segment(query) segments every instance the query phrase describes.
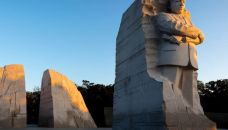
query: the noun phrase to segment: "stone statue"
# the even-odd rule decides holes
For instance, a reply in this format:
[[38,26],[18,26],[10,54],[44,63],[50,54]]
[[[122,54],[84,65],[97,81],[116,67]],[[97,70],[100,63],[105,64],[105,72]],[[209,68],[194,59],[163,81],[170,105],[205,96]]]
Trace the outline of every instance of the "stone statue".
[[163,13],[163,12],[158,15],[157,22],[159,29],[162,34],[162,38],[163,40],[161,44],[162,44],[160,48],[162,52],[163,53],[160,53],[159,61],[158,65],[168,65],[183,66],[187,66],[194,69],[198,69],[197,60],[197,56],[195,46],[203,42],[204,38],[204,36],[200,30],[193,25],[190,19],[190,14],[184,9],[185,7],[185,0],[171,0],[170,3],[170,8],[171,12],[169,13]]
[[190,14],[185,8],[185,0],[135,0],[134,2],[123,15],[116,43],[116,76],[114,90],[113,119],[113,130],[177,130],[216,130],[216,124],[208,119],[204,114],[203,110],[200,104],[199,96],[197,90],[197,72],[198,68],[196,46],[204,41],[204,36],[202,32],[191,23]]
[[[194,89],[197,89],[197,74],[196,70],[198,69],[196,48],[195,46],[203,42],[204,36],[202,32],[192,24],[190,17],[190,13],[185,9],[185,0],[170,0],[170,2],[168,5],[168,12],[162,12],[158,14],[157,19],[157,24],[161,33],[161,41],[158,46],[159,46],[158,65],[161,69],[161,74],[172,82],[172,86],[180,90],[185,100],[189,105],[193,107],[193,98],[197,99],[197,103],[200,103],[198,96],[194,97]],[[193,110],[203,113],[202,108],[197,105],[198,108]]]

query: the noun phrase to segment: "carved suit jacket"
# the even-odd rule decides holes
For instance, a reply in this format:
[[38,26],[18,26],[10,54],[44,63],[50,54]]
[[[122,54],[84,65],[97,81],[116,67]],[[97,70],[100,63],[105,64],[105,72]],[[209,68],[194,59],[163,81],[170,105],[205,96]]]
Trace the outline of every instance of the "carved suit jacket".
[[168,65],[181,66],[189,66],[195,68],[193,69],[198,69],[196,45],[190,42],[187,42],[183,39],[186,39],[186,37],[182,36],[182,33],[188,29],[188,27],[193,26],[190,20],[190,16],[188,17],[176,14],[168,13],[159,13],[157,17],[157,24],[161,33],[162,39],[158,46],[159,46],[158,66]]

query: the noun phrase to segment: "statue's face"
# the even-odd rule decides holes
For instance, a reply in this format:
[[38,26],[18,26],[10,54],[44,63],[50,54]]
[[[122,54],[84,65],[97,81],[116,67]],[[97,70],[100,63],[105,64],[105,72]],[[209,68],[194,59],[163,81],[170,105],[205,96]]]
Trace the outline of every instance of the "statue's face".
[[171,11],[174,13],[181,14],[185,9],[185,0],[171,0]]

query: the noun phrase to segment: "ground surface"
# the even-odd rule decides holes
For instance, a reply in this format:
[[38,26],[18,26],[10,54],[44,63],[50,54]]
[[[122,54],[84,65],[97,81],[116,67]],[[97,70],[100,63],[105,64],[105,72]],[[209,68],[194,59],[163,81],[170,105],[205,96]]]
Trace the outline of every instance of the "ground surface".
[[[112,128],[104,128],[90,129],[84,129],[70,128],[64,128],[66,129],[62,128],[57,129],[55,128],[28,128],[24,129],[6,129],[9,130],[112,130]],[[228,129],[217,129],[220,130],[228,130]]]
[[[38,125],[34,124],[30,124],[26,126],[28,127],[27,128],[21,129],[5,129],[8,130],[112,130],[112,128],[96,128],[94,129],[90,128],[86,129],[80,128],[46,128],[38,127]],[[1,130],[1,127],[0,129]]]
[[[57,128],[59,129],[53,128],[28,128],[24,129],[6,129],[9,130],[112,130],[112,128],[104,128],[90,129],[84,129],[70,128]],[[228,130],[228,129],[217,129],[220,130]]]

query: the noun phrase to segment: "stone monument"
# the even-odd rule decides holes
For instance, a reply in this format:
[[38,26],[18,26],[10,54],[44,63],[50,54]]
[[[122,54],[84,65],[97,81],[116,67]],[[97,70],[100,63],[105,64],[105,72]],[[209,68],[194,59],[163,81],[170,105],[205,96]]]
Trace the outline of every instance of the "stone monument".
[[25,84],[24,69],[22,65],[8,65],[0,69],[0,128],[25,128],[26,126],[26,97]]
[[45,127],[64,128],[96,128],[96,125],[91,116],[87,108],[83,98],[81,94],[77,89],[76,85],[65,76],[59,73],[52,70],[48,70],[44,72],[42,82],[40,101],[39,123],[39,126]]
[[113,130],[198,130],[216,130],[216,124],[208,119],[204,114],[203,110],[200,104],[199,96],[197,90],[197,68],[198,70],[196,48],[195,46],[203,42],[204,36],[200,30],[191,23],[190,14],[185,8],[185,0],[135,0],[133,4],[130,7],[123,15],[117,39],[116,48],[116,75],[114,91],[113,126]]

